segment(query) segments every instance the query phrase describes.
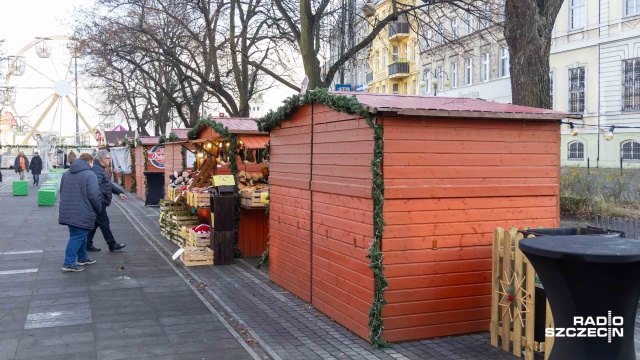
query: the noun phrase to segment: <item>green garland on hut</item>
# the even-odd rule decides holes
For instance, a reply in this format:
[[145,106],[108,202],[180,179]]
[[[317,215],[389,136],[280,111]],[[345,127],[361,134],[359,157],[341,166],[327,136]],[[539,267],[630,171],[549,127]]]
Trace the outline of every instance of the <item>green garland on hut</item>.
[[374,296],[369,313],[370,340],[375,347],[380,348],[387,347],[391,344],[382,338],[382,332],[384,328],[384,322],[381,315],[383,306],[388,302],[384,299],[384,293],[388,286],[388,282],[383,272],[383,255],[381,249],[381,242],[385,224],[383,215],[384,193],[384,183],[381,171],[381,164],[384,147],[382,126],[374,122],[374,116],[363,108],[355,96],[335,95],[330,95],[326,89],[316,89],[307,92],[303,95],[294,95],[284,101],[282,106],[257,120],[259,130],[268,132],[280,126],[282,122],[288,119],[291,113],[301,106],[310,103],[317,103],[327,106],[336,111],[349,114],[353,114],[362,116],[374,133],[374,151],[371,166],[373,179],[373,214],[374,238],[369,250],[370,267],[373,271],[374,283]]

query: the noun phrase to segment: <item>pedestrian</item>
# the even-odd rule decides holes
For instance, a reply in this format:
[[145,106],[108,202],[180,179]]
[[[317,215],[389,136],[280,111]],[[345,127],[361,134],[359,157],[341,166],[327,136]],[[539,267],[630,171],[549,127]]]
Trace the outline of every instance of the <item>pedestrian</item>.
[[86,249],[87,235],[94,226],[96,219],[96,215],[103,207],[101,195],[96,175],[91,170],[93,163],[93,155],[83,153],[63,176],[61,180],[60,192],[59,221],[60,225],[67,225],[69,229],[69,239],[65,253],[65,259],[62,268],[63,272],[77,272],[85,270],[80,265],[94,264],[96,261],[89,258]]
[[25,174],[27,170],[28,172],[29,166],[29,161],[26,157],[23,151],[19,151],[19,156],[15,158],[14,162],[14,166],[15,172],[19,174],[20,178],[20,180],[25,180]]
[[70,167],[72,164],[76,159],[76,155],[73,150],[71,150],[68,156],[68,161]]
[[1,170],[2,166],[2,159],[3,155],[2,154],[2,150],[0,146],[0,182],[2,182],[2,174]]
[[94,161],[92,169],[97,177],[102,196],[103,206],[100,212],[98,212],[94,228],[89,233],[87,239],[87,251],[101,251],[101,249],[94,246],[93,239],[98,227],[101,231],[110,251],[115,251],[120,250],[127,245],[116,242],[110,228],[110,221],[106,209],[111,203],[113,194],[119,195],[122,201],[128,198],[124,195],[124,191],[111,181],[105,169],[110,169],[111,153],[107,150],[99,150],[96,156],[97,161]]
[[33,178],[33,185],[38,185],[39,183],[39,177],[42,171],[42,160],[40,156],[38,151],[35,151],[34,156],[31,161],[29,167],[31,171]]

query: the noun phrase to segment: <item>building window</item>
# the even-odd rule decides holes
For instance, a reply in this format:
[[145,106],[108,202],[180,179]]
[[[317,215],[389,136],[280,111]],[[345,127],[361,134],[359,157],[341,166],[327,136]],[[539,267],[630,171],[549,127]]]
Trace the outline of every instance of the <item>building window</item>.
[[432,29],[428,29],[427,31],[426,42],[426,47],[427,49],[431,47],[432,45],[432,39],[433,33]]
[[403,59],[408,61],[410,58],[409,56],[408,43],[405,43],[404,48],[404,50]]
[[485,82],[489,81],[490,65],[490,55],[488,52],[482,54],[482,62],[481,81]]
[[508,48],[505,47],[500,49],[500,76],[502,77],[506,77],[510,76],[510,56]]
[[387,65],[387,56],[388,56],[387,54],[388,50],[384,50],[383,53],[383,67],[386,67]]
[[569,6],[570,22],[570,29],[573,30],[583,28],[585,25],[585,19],[586,9],[585,0],[569,0],[570,2]]
[[640,0],[625,0],[625,12],[627,16],[634,15],[640,13]]
[[623,89],[623,110],[640,110],[640,59],[624,60]]
[[409,95],[409,93],[408,82],[405,82],[404,85],[404,93],[405,95]]
[[393,53],[392,58],[394,62],[397,61],[398,61],[399,55],[399,48],[397,46],[393,46]]
[[386,94],[386,85],[383,85],[382,88],[382,93]]
[[436,71],[438,82],[438,90],[441,91],[444,89],[444,81],[443,77],[444,75],[442,66],[438,66],[440,67],[437,67]]
[[443,44],[444,42],[444,27],[441,22],[437,24],[436,38],[435,41],[438,44]]
[[554,100],[554,95],[553,97],[554,91],[554,73],[552,70],[549,74],[550,86],[550,92],[549,105],[549,109],[553,110]]
[[480,22],[480,27],[484,29],[485,28],[489,26],[491,19],[491,3],[489,2],[485,2],[482,12],[481,18],[479,24]]
[[425,90],[426,95],[427,94],[430,94],[431,90],[431,75],[430,70],[429,68],[429,73],[427,75]]
[[468,11],[467,16],[466,24],[467,26],[467,34],[472,34],[474,31],[473,22],[474,18],[472,13]]
[[417,58],[417,51],[418,53],[417,43],[415,40],[413,43],[413,61],[415,62]]
[[583,113],[585,106],[585,71],[584,67],[579,67],[581,68],[569,69],[569,111],[573,113]]
[[622,143],[621,146],[621,156],[623,160],[640,160],[640,143],[630,140]]
[[584,158],[584,144],[578,141],[574,141],[568,144],[568,159],[571,160],[583,160]]
[[380,60],[380,53],[378,50],[376,53],[376,59],[377,63],[376,70],[378,70],[379,71],[381,67]]
[[398,84],[393,84],[392,86],[392,90],[393,94],[398,94],[398,88],[399,88]]
[[455,17],[451,19],[451,26],[453,40],[458,38],[458,19],[459,18]]
[[465,85],[472,85],[472,78],[473,68],[472,59],[473,58],[469,57],[465,59]]
[[418,91],[417,82],[416,80],[413,80],[413,93],[414,95],[418,95]]
[[458,87],[457,70],[457,63],[452,63],[451,66],[451,86],[452,88],[456,88]]

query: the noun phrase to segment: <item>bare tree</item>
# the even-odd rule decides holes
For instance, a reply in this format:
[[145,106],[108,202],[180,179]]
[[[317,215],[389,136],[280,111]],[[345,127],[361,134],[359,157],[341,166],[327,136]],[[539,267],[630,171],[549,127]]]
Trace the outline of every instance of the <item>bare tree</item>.
[[[423,37],[429,29],[445,42],[459,45],[448,31],[441,27],[434,18],[444,16],[444,8],[453,8],[458,13],[470,13],[477,19],[504,27],[504,33],[510,49],[511,61],[510,69],[514,104],[542,107],[548,107],[550,89],[548,75],[551,34],[562,0],[507,0],[504,21],[496,19],[494,11],[487,13],[484,7],[489,1],[467,0],[423,0],[417,3],[404,0],[390,0],[392,10],[385,16],[374,15],[363,20],[370,23],[370,33],[342,52],[331,64],[326,65],[327,70],[323,74],[320,53],[327,36],[327,26],[336,21],[335,12],[330,11],[336,7],[333,0],[273,0],[274,8],[273,18],[280,18],[279,28],[288,34],[299,50],[303,61],[305,72],[309,80],[308,88],[328,87],[339,69],[360,51],[368,47],[377,36],[390,24],[402,18],[411,19]],[[497,0],[491,1],[494,9],[503,7],[504,1]]]
[[[112,67],[119,77],[110,79],[112,90],[119,89],[118,99],[126,98],[129,113],[134,115],[137,123],[145,127],[150,117],[161,133],[173,110],[187,128],[193,126],[200,115],[202,104],[210,100],[216,101],[232,116],[249,116],[248,103],[255,94],[271,87],[275,81],[256,68],[254,64],[269,69],[278,68],[271,56],[283,38],[271,30],[274,21],[265,15],[263,0],[195,0],[100,0],[94,8],[85,11],[79,18],[84,20],[77,28],[77,36],[82,39],[87,55],[100,65],[95,67],[94,73],[104,74],[104,68]],[[135,96],[137,110],[133,110],[134,102],[129,96]]]

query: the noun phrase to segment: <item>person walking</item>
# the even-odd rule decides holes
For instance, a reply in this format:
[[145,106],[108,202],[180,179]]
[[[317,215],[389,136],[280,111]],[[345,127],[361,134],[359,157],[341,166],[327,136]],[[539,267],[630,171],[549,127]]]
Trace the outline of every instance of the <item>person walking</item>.
[[29,161],[25,156],[23,151],[19,151],[19,156],[15,158],[14,162],[14,166],[15,172],[19,174],[20,178],[20,180],[25,180],[25,174],[27,170],[28,172],[29,166]]
[[108,150],[100,150],[96,155],[97,161],[95,161],[91,170],[96,174],[102,196],[103,206],[100,212],[98,212],[94,228],[88,233],[87,240],[87,251],[101,251],[101,249],[94,246],[93,239],[98,227],[101,231],[110,251],[115,251],[120,250],[127,245],[116,242],[110,228],[110,221],[106,209],[111,203],[113,194],[119,195],[122,201],[128,198],[124,195],[124,191],[112,182],[105,169],[110,168],[111,155]]
[[93,163],[93,156],[83,153],[62,177],[60,189],[59,224],[69,226],[69,238],[65,253],[65,259],[61,271],[68,272],[77,272],[85,270],[78,265],[95,264],[95,260],[89,258],[86,249],[87,234],[94,226],[96,219],[96,215],[103,207],[102,199],[96,175],[91,170]]
[[69,168],[72,164],[76,159],[76,155],[72,149],[69,154],[67,160],[68,158]]
[[3,157],[2,153],[2,149],[0,146],[0,182],[2,182],[2,174],[1,170],[2,164],[2,157]]
[[42,171],[42,160],[40,156],[38,151],[35,151],[34,156],[31,161],[29,167],[31,171],[33,178],[33,185],[38,185],[39,183],[39,177]]

